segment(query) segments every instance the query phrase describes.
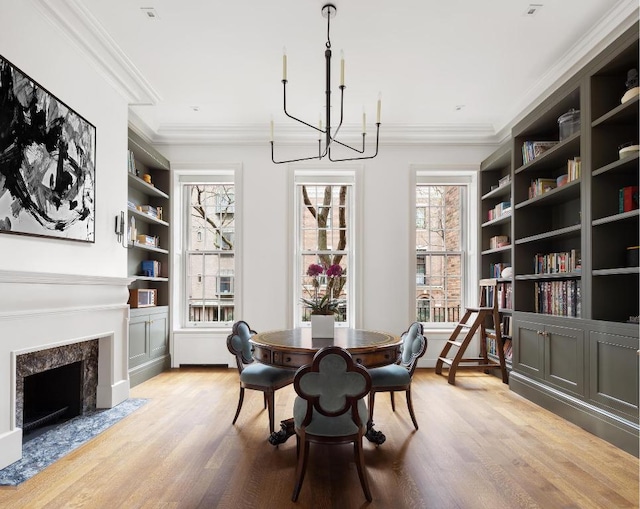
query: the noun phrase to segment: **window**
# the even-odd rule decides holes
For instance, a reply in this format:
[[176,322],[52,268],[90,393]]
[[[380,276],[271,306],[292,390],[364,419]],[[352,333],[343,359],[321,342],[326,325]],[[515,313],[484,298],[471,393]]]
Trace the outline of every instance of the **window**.
[[[352,202],[353,185],[351,179],[341,180],[334,176],[325,183],[317,180],[306,182],[297,181],[295,185],[296,223],[296,253],[295,296],[296,300],[295,313],[295,324],[302,325],[309,322],[311,309],[300,300],[305,299],[316,300],[328,295],[332,299],[339,300],[336,325],[351,325],[353,321],[352,297],[353,280],[352,237],[351,233],[353,217]],[[313,264],[323,267],[323,272],[315,278],[308,275],[309,267]],[[342,271],[339,277],[327,277],[326,270],[337,264]]]
[[467,192],[467,185],[427,185],[419,183],[416,187],[415,214],[416,236],[416,319],[421,322],[442,323],[451,323],[459,321],[464,292],[465,245],[464,216],[465,199]]
[[187,206],[186,223],[186,234],[184,254],[185,266],[185,323],[190,326],[210,325],[234,321],[235,299],[234,289],[235,285],[235,189],[232,183],[210,183],[196,184],[190,183],[184,185],[185,202]]

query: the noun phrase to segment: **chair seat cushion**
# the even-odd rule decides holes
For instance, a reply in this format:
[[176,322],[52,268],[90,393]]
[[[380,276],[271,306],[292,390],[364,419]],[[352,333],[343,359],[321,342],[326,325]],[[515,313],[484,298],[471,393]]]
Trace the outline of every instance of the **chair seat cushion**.
[[[354,434],[358,432],[358,428],[352,420],[350,411],[338,417],[328,417],[321,414],[314,409],[312,420],[305,432],[315,435],[324,436],[340,436]],[[300,428],[306,414],[307,406],[307,401],[301,397],[297,397],[294,402],[294,423],[296,429]],[[362,425],[362,431],[366,431],[366,424],[368,420],[368,409],[363,398],[358,401],[358,411]]]
[[372,382],[372,387],[375,388],[408,385],[411,381],[410,375],[406,368],[400,365],[394,364],[383,366],[383,367],[368,369]]
[[280,368],[278,368],[257,362],[253,362],[253,363],[245,367],[240,375],[241,382],[254,385],[259,385],[268,387],[276,385],[283,381],[290,379],[292,380],[296,371]]

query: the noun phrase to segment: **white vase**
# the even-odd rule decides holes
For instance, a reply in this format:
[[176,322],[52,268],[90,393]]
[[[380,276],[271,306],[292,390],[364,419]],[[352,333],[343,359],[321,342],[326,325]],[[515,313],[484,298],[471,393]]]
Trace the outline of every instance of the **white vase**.
[[312,338],[333,338],[334,336],[335,315],[310,315],[311,323],[311,332]]

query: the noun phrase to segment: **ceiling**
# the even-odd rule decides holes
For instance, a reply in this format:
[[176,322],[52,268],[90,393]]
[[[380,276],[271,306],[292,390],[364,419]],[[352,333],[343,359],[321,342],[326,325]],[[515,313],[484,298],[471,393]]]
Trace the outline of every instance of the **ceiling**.
[[[373,132],[378,94],[381,98],[381,137],[447,138],[465,140],[493,140],[505,135],[512,121],[598,47],[603,39],[610,39],[638,17],[638,0],[392,0],[334,0],[338,14],[331,20],[332,74],[332,125],[339,114],[339,62],[342,49],[345,57],[345,132],[361,131],[363,109],[367,115],[369,132]],[[326,19],[320,13],[325,0],[222,1],[202,0],[39,0],[40,5],[80,43],[131,101],[131,123],[156,142],[211,140],[234,137],[267,141],[271,118],[275,124],[275,137],[315,137],[282,113],[282,53],[285,46],[288,60],[287,104],[290,113],[316,126],[324,106]],[[152,8],[156,17],[151,18],[143,8]],[[534,15],[526,15],[535,3]]]

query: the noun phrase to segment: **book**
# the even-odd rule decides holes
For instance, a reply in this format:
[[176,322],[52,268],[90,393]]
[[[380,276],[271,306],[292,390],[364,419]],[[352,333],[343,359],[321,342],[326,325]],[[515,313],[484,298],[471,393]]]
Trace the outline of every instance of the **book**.
[[628,212],[639,208],[639,186],[626,186],[619,190],[619,213]]
[[542,155],[547,151],[552,148],[560,142],[558,141],[525,141],[522,148],[523,164],[526,164],[532,161],[536,158]]
[[557,187],[557,180],[553,178],[539,178],[531,181],[529,189],[529,199],[536,197],[545,193]]
[[160,267],[161,269],[161,263],[156,260],[142,260],[141,263],[141,275],[151,277],[160,277],[161,272]]
[[500,235],[499,236],[495,236],[490,238],[490,249],[494,249],[508,245],[509,241],[509,240],[508,236]]

